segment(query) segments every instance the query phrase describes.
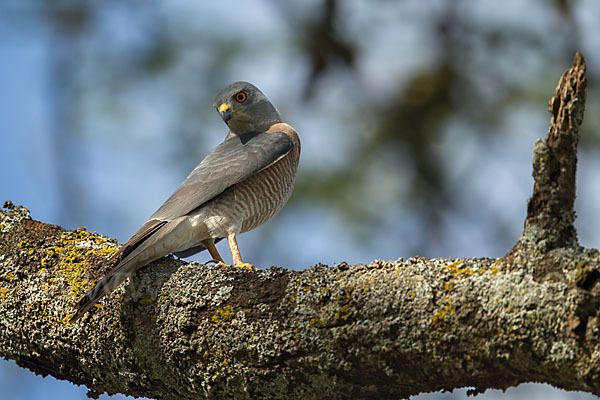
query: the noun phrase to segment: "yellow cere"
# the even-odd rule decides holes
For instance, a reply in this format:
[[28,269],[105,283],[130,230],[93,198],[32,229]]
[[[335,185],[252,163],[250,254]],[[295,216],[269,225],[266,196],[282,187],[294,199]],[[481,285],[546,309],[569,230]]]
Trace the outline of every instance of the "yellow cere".
[[220,105],[219,110],[220,113],[225,112],[229,112],[230,110],[230,109],[229,105],[228,105],[224,103]]

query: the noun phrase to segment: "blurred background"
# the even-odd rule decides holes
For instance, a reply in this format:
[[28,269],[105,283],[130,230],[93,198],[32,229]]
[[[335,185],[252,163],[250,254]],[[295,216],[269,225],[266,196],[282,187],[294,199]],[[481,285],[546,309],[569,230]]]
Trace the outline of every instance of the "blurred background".
[[[534,141],[546,135],[549,119],[547,104],[562,72],[570,66],[575,52],[582,51],[588,64],[588,98],[579,153],[577,225],[581,245],[599,247],[600,157],[600,1],[594,0],[567,1],[470,0],[404,1],[315,0],[294,2],[271,0],[212,2],[173,0],[44,1],[4,0],[0,3],[0,199],[29,207],[33,218],[72,229],[82,226],[125,242],[173,191],[200,160],[225,137],[227,129],[211,105],[214,95],[223,87],[236,80],[252,81],[266,94],[302,137],[302,156],[295,192],[289,204],[273,221],[238,239],[244,258],[263,268],[274,264],[298,270],[320,263],[357,263],[419,255],[427,257],[500,257],[510,249],[520,235],[532,186],[531,157]],[[40,378],[10,361],[0,360],[0,397],[8,399],[83,399],[87,389],[48,377]],[[595,396],[561,391],[545,385],[526,384],[505,392],[489,391],[477,399],[591,399]],[[452,393],[420,395],[418,399],[466,399],[465,388]],[[219,244],[221,254],[231,257],[225,243]],[[205,262],[209,257],[203,253],[194,259]]]

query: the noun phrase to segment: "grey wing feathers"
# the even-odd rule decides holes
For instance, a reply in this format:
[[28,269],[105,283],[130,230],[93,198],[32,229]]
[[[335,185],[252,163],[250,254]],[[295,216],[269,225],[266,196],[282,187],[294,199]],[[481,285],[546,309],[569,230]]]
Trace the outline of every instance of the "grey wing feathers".
[[190,174],[170,198],[152,215],[149,219],[168,220],[187,214],[223,192],[230,187],[240,182],[277,161],[291,150],[293,146],[293,142],[286,134],[279,132],[273,133],[249,133],[228,139],[215,148]]
[[122,259],[126,257],[141,244],[145,240],[152,235],[168,222],[154,219],[150,219],[143,224],[140,228],[113,256],[113,258]]

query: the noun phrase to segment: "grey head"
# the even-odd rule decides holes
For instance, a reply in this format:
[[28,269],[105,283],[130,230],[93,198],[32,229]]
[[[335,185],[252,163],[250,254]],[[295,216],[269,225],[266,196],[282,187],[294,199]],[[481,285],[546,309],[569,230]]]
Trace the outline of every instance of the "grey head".
[[260,90],[250,83],[246,82],[235,82],[226,87],[219,92],[215,98],[213,105],[233,133],[238,135],[250,132],[261,132],[266,130],[274,123],[281,122],[281,118],[277,110]]

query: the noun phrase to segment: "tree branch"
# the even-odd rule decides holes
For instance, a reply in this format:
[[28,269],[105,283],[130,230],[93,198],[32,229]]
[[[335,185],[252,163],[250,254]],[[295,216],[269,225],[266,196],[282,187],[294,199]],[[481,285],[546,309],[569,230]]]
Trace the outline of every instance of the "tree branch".
[[507,388],[523,382],[546,382],[562,388],[600,394],[599,252],[578,247],[573,222],[574,212],[576,149],[585,96],[585,63],[578,54],[573,67],[563,75],[551,104],[552,119],[547,141],[536,143],[534,157],[535,184],[522,237],[505,258],[452,260],[413,258],[391,262],[377,260],[367,265],[318,266],[299,272],[274,267],[257,272],[240,269],[180,262],[169,256],[140,271],[129,284],[121,286],[83,320],[68,325],[75,301],[106,271],[106,261],[118,246],[115,240],[83,230],[70,231],[30,219],[28,209],[7,204],[8,211],[0,211],[0,354],[33,371],[88,386],[92,396],[104,392],[165,399],[196,398],[398,398],[425,392],[472,386],[475,393],[491,388]]
[[525,228],[517,246],[530,248],[542,253],[556,248],[577,246],[577,237],[574,225],[575,215],[574,209],[577,155],[577,147],[579,140],[579,129],[583,120],[586,96],[587,79],[585,75],[586,67],[583,56],[578,52],[574,59],[574,66],[563,73],[554,94],[549,103],[551,119],[546,141],[538,140],[535,144],[533,158],[533,175],[535,182],[533,194],[528,203]]

